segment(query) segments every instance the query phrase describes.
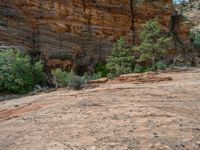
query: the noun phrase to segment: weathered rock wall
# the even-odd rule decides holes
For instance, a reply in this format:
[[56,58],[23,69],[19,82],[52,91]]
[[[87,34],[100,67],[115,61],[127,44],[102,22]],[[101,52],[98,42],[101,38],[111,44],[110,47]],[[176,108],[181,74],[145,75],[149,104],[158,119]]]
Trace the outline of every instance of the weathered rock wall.
[[[9,46],[18,47],[31,53],[34,55],[41,55],[49,59],[64,59],[62,60],[70,59],[74,63],[83,66],[93,66],[100,60],[110,53],[113,42],[121,36],[125,36],[130,42],[138,42],[138,38],[142,25],[149,19],[157,17],[161,24],[164,31],[170,32],[171,24],[171,18],[173,11],[172,0],[159,0],[155,1],[143,0],[133,0],[133,4],[128,0],[0,0],[0,41],[1,47]],[[182,39],[183,36],[185,43],[188,43],[188,30],[180,33]]]

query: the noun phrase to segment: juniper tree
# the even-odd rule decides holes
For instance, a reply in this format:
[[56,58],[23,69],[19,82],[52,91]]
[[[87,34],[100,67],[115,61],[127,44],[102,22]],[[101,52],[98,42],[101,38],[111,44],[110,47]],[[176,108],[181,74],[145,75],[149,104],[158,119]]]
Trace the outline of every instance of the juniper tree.
[[137,62],[142,62],[149,61],[151,62],[151,66],[154,67],[156,62],[160,61],[164,56],[166,52],[170,45],[170,42],[171,38],[166,36],[163,34],[162,33],[158,21],[154,20],[147,21],[145,25],[144,26],[143,30],[140,35],[141,44],[138,46],[134,47],[134,50],[136,50],[140,52],[140,56]]
[[118,75],[132,72],[132,62],[134,61],[134,57],[131,54],[131,48],[126,45],[128,45],[124,37],[121,37],[113,46],[113,50],[111,56],[108,57],[106,67],[108,70],[111,76],[118,76]]

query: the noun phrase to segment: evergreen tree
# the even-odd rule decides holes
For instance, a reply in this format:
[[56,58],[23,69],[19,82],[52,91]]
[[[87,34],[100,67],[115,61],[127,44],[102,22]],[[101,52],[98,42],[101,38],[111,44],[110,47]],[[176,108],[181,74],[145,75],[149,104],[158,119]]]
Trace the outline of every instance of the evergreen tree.
[[144,26],[144,28],[140,35],[141,42],[140,46],[138,46],[134,47],[134,50],[136,50],[140,52],[141,53],[139,58],[137,61],[138,63],[147,61],[148,63],[150,60],[151,64],[149,64],[153,67],[154,67],[156,62],[160,61],[163,57],[170,45],[170,42],[171,38],[167,37],[161,33],[161,29],[158,22],[155,20],[150,20],[149,22],[148,20]]
[[111,55],[112,56],[108,57],[106,67],[109,72],[111,76],[118,76],[118,75],[132,72],[132,62],[134,61],[134,57],[131,54],[131,47],[130,49],[127,45],[127,43],[124,37],[121,37],[113,46],[113,50]]

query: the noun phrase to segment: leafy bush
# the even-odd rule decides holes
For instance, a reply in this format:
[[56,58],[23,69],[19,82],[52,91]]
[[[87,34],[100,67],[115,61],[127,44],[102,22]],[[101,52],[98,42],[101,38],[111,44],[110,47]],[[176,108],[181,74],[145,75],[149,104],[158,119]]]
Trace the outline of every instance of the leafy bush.
[[192,41],[195,48],[200,49],[200,31],[198,30],[192,30],[190,33],[190,37]]
[[145,72],[152,71],[152,68],[147,66],[142,66],[138,64],[136,64],[134,68],[134,72],[137,73],[141,73]]
[[84,75],[85,82],[86,80],[87,82],[91,80],[95,80],[105,77],[101,75],[103,74],[100,72],[96,73],[95,73],[91,75],[85,74]]
[[107,76],[102,75],[102,72],[97,72],[99,73],[94,73],[92,76],[91,80],[94,80],[99,79]]
[[157,21],[155,20],[150,20],[149,22],[148,20],[144,26],[144,28],[140,35],[141,43],[139,46],[136,46],[132,49],[135,51],[140,52],[140,55],[138,60],[136,61],[140,64],[143,62],[151,62],[150,66],[149,64],[148,64],[150,68],[153,67],[152,69],[154,69],[156,62],[160,61],[164,56],[166,52],[170,45],[170,42],[171,38],[167,37],[161,33],[161,29]]
[[167,67],[166,63],[163,61],[158,61],[160,62],[156,62],[154,68],[157,70],[165,70]]
[[109,76],[111,77],[120,75],[121,74],[129,73],[132,72],[132,64],[134,60],[134,58],[135,57],[131,56],[131,50],[127,45],[127,43],[124,37],[121,37],[113,46],[113,51],[110,57],[108,57],[106,67],[109,72]]
[[0,92],[22,93],[26,93],[32,90],[35,85],[40,83],[43,79],[43,66],[41,62],[40,61],[36,62],[32,62],[30,57],[27,55],[23,53],[18,50],[14,51],[15,50],[6,50],[0,52]]
[[151,71],[162,70],[164,70],[168,67],[165,62],[164,64],[164,61],[158,61],[160,62],[156,62],[154,66],[150,67],[146,66],[142,66],[138,64],[135,65],[134,72],[137,73],[141,73]]
[[56,81],[55,81],[58,87],[66,87],[66,86],[73,89],[79,89],[83,86],[82,85],[86,83],[86,79],[85,77],[81,77],[77,75],[74,74],[74,72],[70,72],[62,71],[61,69],[57,69],[52,71],[52,75],[53,75]]
[[102,76],[97,78],[106,77],[108,73],[108,69],[107,69],[105,64],[98,64],[96,65],[94,71],[95,69],[95,73],[94,76],[98,75],[99,77],[100,75]]
[[195,47],[199,49],[200,49],[200,34],[198,34],[195,39],[194,42],[193,42]]
[[85,84],[85,78],[83,77],[79,77],[81,76],[75,75],[73,72],[72,74],[71,72],[70,77],[68,81],[68,87],[72,89],[78,90],[81,89],[82,85]]
[[55,80],[56,83],[54,84],[58,84],[56,86],[60,87],[64,87],[68,85],[68,81],[70,76],[70,73],[65,71],[62,71],[59,67],[58,69],[52,70],[52,74],[54,78],[56,81]]

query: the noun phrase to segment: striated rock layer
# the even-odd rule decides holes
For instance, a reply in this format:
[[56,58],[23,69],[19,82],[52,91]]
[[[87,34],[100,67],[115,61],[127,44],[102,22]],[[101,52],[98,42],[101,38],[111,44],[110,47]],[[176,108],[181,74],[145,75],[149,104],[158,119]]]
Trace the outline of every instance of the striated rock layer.
[[[83,71],[94,66],[97,62],[102,60],[110,53],[113,42],[117,40],[121,36],[125,36],[130,42],[137,43],[139,34],[142,26],[147,20],[157,17],[161,24],[164,32],[169,32],[172,28],[171,15],[172,17],[173,11],[172,0],[159,0],[155,1],[145,0],[132,0],[132,4],[130,0],[0,0],[0,44],[2,49],[8,46],[16,47],[29,52],[33,55],[40,55],[47,59],[47,66],[56,67],[68,64],[72,65],[69,61],[81,67]],[[185,48],[189,43],[188,34],[190,29],[185,25],[177,31],[181,40]],[[54,62],[60,62],[57,60],[61,60],[60,63],[51,63]]]

